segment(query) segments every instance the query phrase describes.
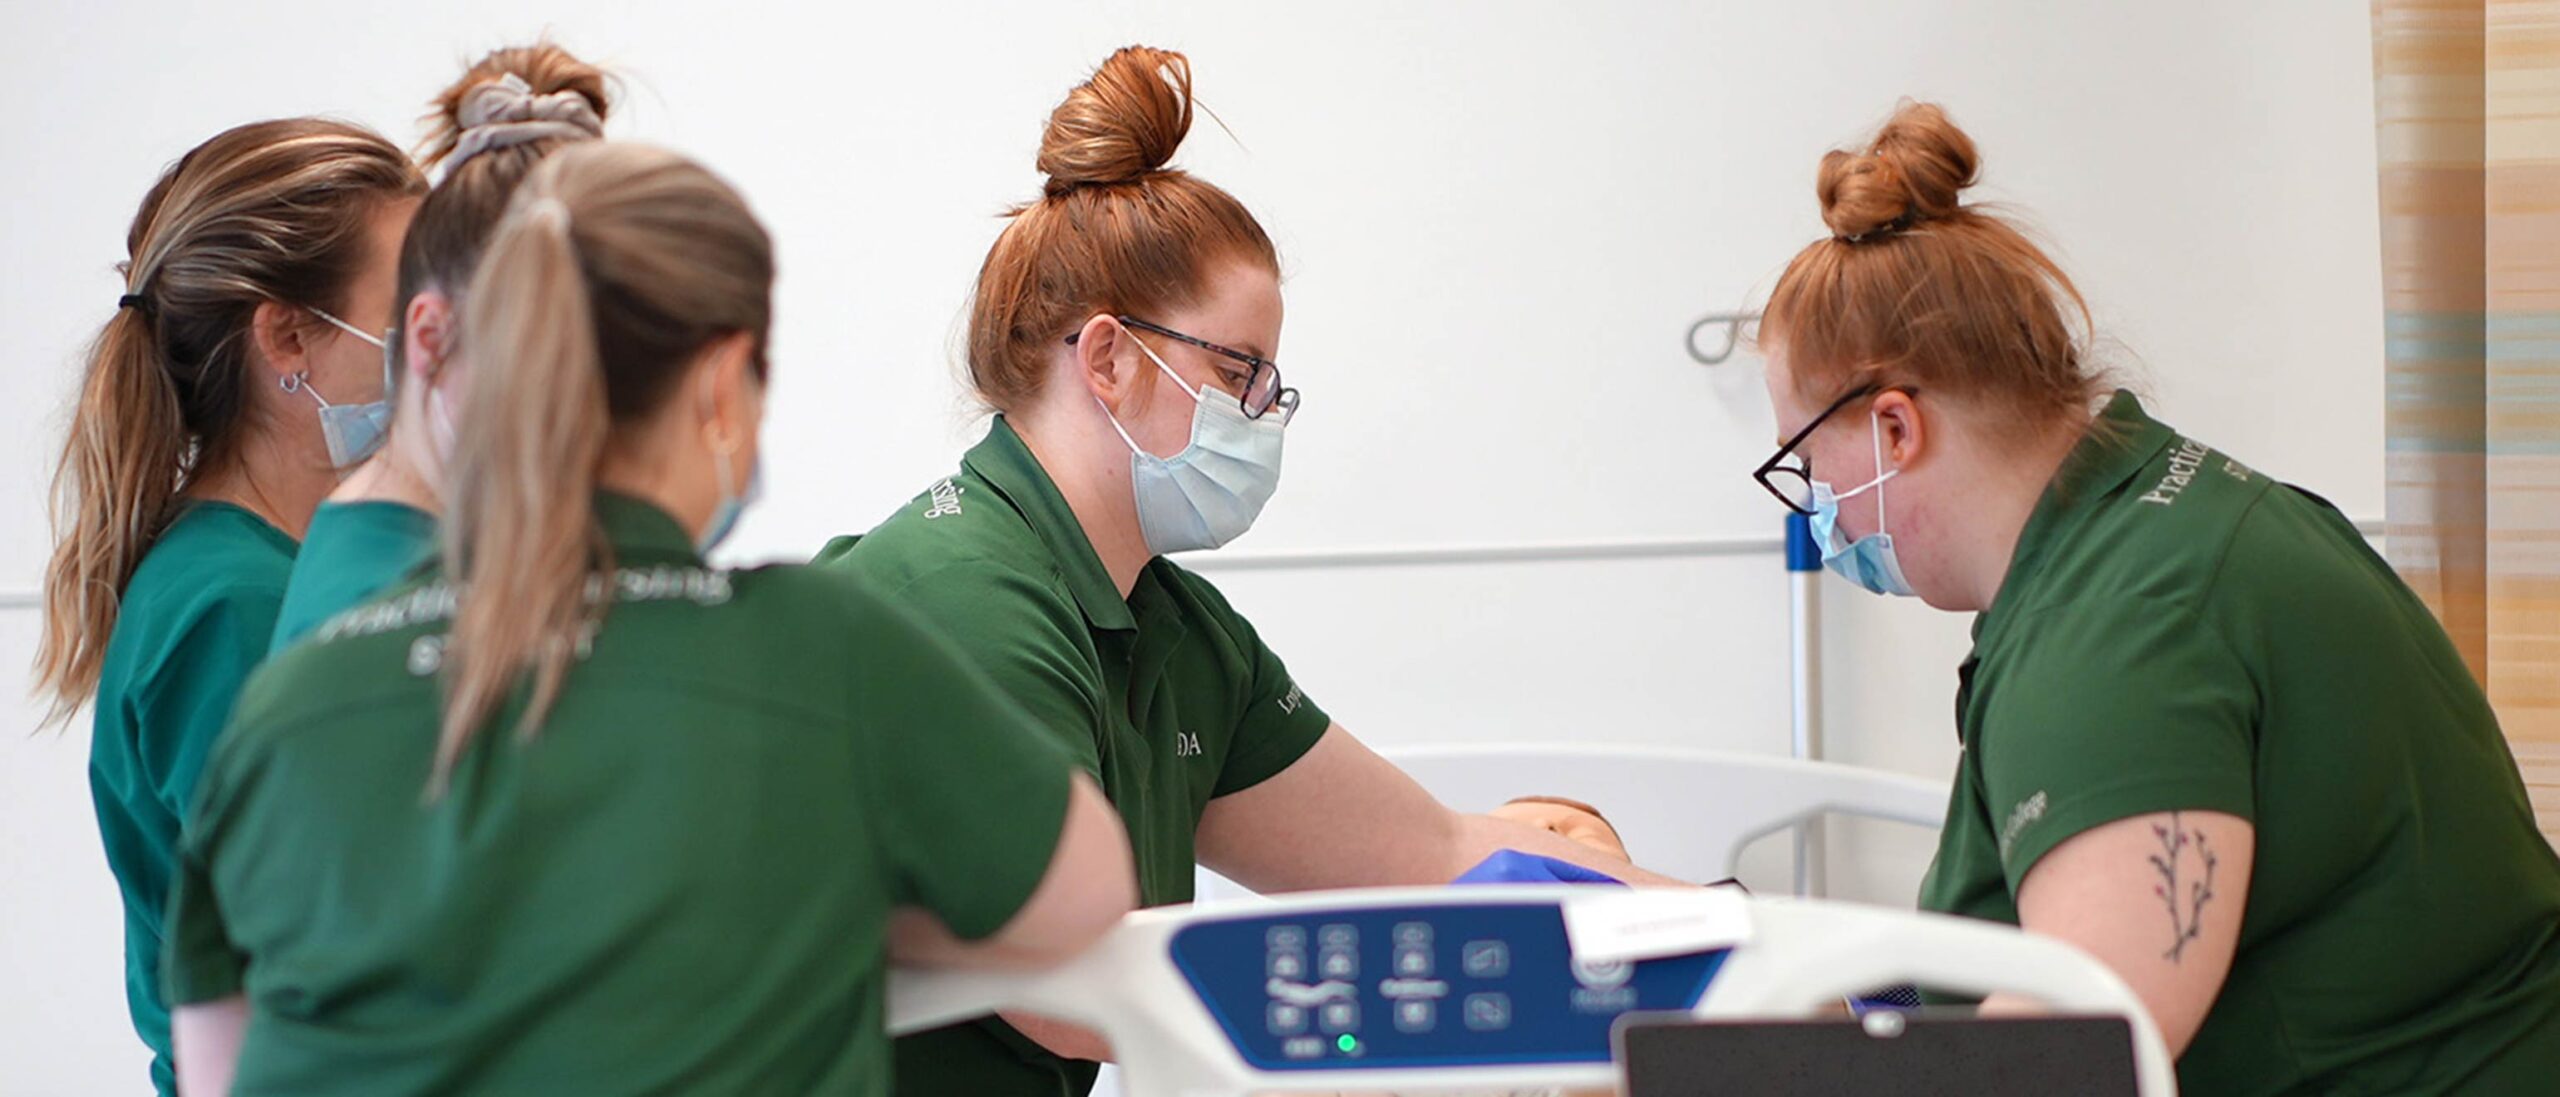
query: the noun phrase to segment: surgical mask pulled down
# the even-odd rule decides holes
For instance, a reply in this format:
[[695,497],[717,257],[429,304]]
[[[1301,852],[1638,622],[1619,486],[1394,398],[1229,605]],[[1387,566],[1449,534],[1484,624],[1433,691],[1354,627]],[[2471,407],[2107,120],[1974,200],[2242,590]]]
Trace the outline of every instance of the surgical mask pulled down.
[[[1865,484],[1845,492],[1837,492],[1829,483],[1819,480],[1810,481],[1814,513],[1809,517],[1813,535],[1821,548],[1826,568],[1872,593],[1908,597],[1914,594],[1899,564],[1892,537],[1887,533],[1884,484],[1899,474],[1899,469],[1884,470],[1880,423],[1872,412],[1870,420],[1878,476]],[[1876,497],[1878,520],[1876,533],[1847,542],[1838,525],[1839,503],[1872,491]]]
[[1248,530],[1276,490],[1280,472],[1286,414],[1249,418],[1238,400],[1207,389],[1190,387],[1149,347],[1132,333],[1129,338],[1176,386],[1196,401],[1189,443],[1172,458],[1154,456],[1138,446],[1105,405],[1102,409],[1131,451],[1131,479],[1143,538],[1149,550],[1157,555],[1223,546]]
[[370,402],[333,404],[311,387],[307,371],[283,379],[284,390],[307,392],[317,403],[324,440],[332,467],[343,470],[363,461],[380,448],[390,422],[393,369],[386,340],[366,332],[325,311],[308,308],[318,318],[382,350],[383,382],[380,398]]

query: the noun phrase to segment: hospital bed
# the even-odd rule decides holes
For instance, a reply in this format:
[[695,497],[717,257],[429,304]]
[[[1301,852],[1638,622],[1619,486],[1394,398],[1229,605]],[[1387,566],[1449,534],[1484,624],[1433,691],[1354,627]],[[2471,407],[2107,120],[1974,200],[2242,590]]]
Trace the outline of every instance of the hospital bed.
[[[1748,898],[1725,889],[1651,891],[1511,885],[1297,894],[1226,908],[1169,907],[1133,913],[1086,954],[1051,972],[1034,975],[896,972],[889,991],[891,1031],[915,1032],[1003,1009],[1022,1009],[1099,1029],[1116,1048],[1126,1097],[1232,1097],[1265,1092],[1399,1091],[1537,1086],[1609,1088],[1619,1083],[1609,1035],[1619,1020],[1670,1011],[1705,1019],[1803,1017],[1860,989],[1901,981],[1964,994],[2019,993],[2065,1013],[2123,1018],[2139,1095],[2174,1094],[2171,1059],[2134,993],[2099,962],[2065,943],[1980,921],[1814,900]],[[1605,934],[1612,902],[1648,903],[1643,920],[1615,919],[1618,927],[1674,925],[1684,932],[1631,951],[1628,934]]]
[[[1734,877],[1743,850],[1758,839],[1834,814],[1878,819],[1937,829],[1949,799],[1946,785],[1909,776],[1831,763],[1723,752],[1650,747],[1457,745],[1402,748],[1384,753],[1438,799],[1457,810],[1482,813],[1524,793],[1570,797],[1599,806],[1629,843],[1632,859],[1647,868],[1677,878],[1704,881]],[[1214,906],[1250,899],[1253,893],[1203,868],[1197,882],[1195,905]]]

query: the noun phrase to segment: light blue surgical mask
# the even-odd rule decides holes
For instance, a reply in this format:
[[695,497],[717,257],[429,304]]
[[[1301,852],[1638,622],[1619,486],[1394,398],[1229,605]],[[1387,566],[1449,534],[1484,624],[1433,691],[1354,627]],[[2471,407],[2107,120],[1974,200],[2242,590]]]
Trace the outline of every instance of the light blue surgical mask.
[[1194,398],[1196,406],[1189,444],[1172,458],[1157,457],[1138,446],[1105,405],[1103,410],[1132,452],[1132,483],[1143,539],[1152,553],[1161,554],[1220,547],[1246,532],[1275,491],[1280,475],[1286,414],[1267,414],[1259,419],[1248,418],[1238,400],[1223,393],[1189,387],[1154,351],[1132,334],[1129,339],[1183,391]]
[[762,487],[760,461],[750,465],[743,486],[732,490],[734,467],[728,451],[714,450],[716,473],[721,497],[697,545],[699,553],[707,554],[729,537],[739,523],[746,508],[760,500]]
[[318,308],[308,308],[310,312],[339,329],[382,350],[383,382],[381,398],[365,403],[332,404],[310,386],[307,370],[287,377],[280,383],[285,392],[305,391],[317,402],[324,439],[333,468],[347,469],[371,456],[382,445],[391,417],[392,368],[386,340],[366,332]]
[[[1826,481],[1811,481],[1813,512],[1810,519],[1813,536],[1822,550],[1827,569],[1873,593],[1908,597],[1914,594],[1899,564],[1892,537],[1885,530],[1884,484],[1899,474],[1899,469],[1883,470],[1880,424],[1871,412],[1871,427],[1879,476],[1865,484],[1846,492],[1836,492]],[[1877,496],[1878,532],[1845,544],[1838,525],[1839,503],[1871,491]]]

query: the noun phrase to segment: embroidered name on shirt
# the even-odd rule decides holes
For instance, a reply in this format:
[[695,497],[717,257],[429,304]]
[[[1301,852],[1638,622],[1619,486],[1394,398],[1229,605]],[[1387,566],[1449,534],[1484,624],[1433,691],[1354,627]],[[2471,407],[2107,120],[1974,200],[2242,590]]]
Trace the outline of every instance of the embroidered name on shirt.
[[1304,701],[1300,688],[1292,681],[1288,690],[1277,702],[1285,714],[1294,714]]
[[2168,472],[2154,488],[2141,497],[2141,502],[2166,506],[2172,505],[2202,467],[2205,458],[2211,454],[2210,448],[2192,439],[2181,437],[2179,449],[2170,456]]
[[923,515],[928,520],[946,516],[957,516],[963,513],[958,497],[965,492],[965,488],[946,479],[929,490],[930,505]]
[[1176,757],[1198,757],[1204,753],[1198,733],[1176,731]]
[[[603,604],[608,598],[625,603],[682,600],[705,606],[723,605],[733,597],[730,571],[686,566],[656,566],[617,569],[609,581],[603,575],[590,576],[583,592],[588,605]],[[456,590],[449,582],[440,580],[398,597],[343,612],[327,621],[315,634],[317,642],[375,635],[452,618],[456,611]]]
[[2016,840],[2026,827],[2041,819],[2048,809],[2048,795],[2043,791],[2038,791],[2015,807],[2003,829],[1999,841],[1999,847],[2002,858],[2007,857]]

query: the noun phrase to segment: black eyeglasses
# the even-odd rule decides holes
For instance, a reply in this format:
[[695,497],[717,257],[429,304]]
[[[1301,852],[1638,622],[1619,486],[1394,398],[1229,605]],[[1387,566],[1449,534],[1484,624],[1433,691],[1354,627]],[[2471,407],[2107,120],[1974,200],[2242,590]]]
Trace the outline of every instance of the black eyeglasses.
[[[1246,365],[1249,371],[1238,399],[1247,418],[1258,420],[1276,408],[1281,409],[1284,423],[1294,416],[1300,401],[1298,390],[1283,387],[1276,362],[1214,343],[1123,314],[1114,318],[1125,326],[1189,344]],[[1065,342],[1071,346],[1077,344],[1081,331],[1067,335]]]
[[[1812,474],[1808,463],[1793,451],[1831,416],[1853,403],[1884,391],[1886,386],[1871,384],[1856,389],[1839,398],[1788,440],[1752,474],[1757,482],[1794,512],[1809,516],[1815,513],[1812,494]],[[1795,457],[1796,464],[1786,464],[1789,457]]]

